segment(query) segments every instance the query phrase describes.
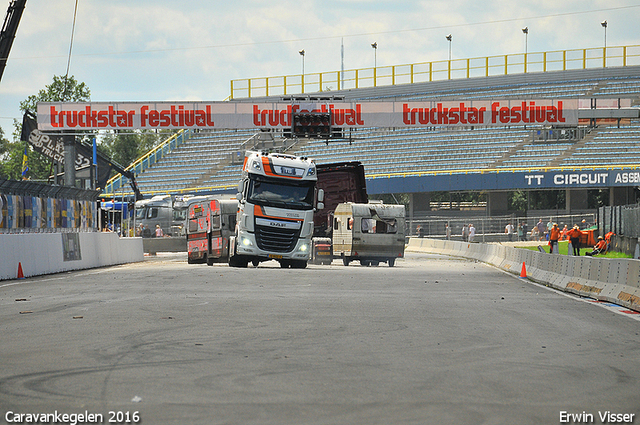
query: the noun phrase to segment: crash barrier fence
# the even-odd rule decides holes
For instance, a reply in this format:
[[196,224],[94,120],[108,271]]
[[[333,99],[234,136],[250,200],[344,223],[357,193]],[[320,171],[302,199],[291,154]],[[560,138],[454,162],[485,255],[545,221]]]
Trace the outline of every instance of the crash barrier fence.
[[29,181],[17,181],[0,179],[0,233],[43,233],[90,232],[97,228],[97,208],[96,201],[99,195],[99,191],[80,189],[80,188],[47,184]]
[[640,259],[614,259],[583,256],[570,256],[549,254],[535,251],[496,244],[483,244],[421,238],[411,238],[408,250],[432,252],[475,260],[487,263],[506,271],[518,275],[524,275],[533,281],[567,292],[624,306],[635,311],[640,311]]
[[[550,218],[552,223],[557,223],[561,230],[566,226],[570,229],[577,223],[582,230],[598,224],[597,215],[593,213],[564,215],[548,214],[531,217],[501,216],[494,216],[490,217],[484,216],[450,217],[414,217],[411,221],[411,235],[419,235],[421,228],[423,237],[446,238],[448,225],[450,232],[450,239],[461,241],[463,227],[467,228],[472,223],[476,233],[474,238],[474,242],[518,241],[518,226],[526,222],[526,233],[521,240],[534,241],[546,240],[546,234],[541,234],[537,232],[531,233],[541,218],[545,231]],[[510,239],[504,228],[510,223],[514,226],[514,233]]]
[[13,279],[76,270],[142,261],[144,256],[141,238],[120,238],[114,233],[90,232],[76,232],[72,233],[52,233],[0,234],[0,280]]
[[610,231],[618,235],[630,238],[640,238],[640,204],[632,204],[634,205],[616,206],[607,206],[599,208],[599,227],[604,235]]

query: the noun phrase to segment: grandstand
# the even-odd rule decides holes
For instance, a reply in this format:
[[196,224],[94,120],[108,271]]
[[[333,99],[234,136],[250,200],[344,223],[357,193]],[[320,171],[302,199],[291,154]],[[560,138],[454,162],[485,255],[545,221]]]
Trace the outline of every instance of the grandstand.
[[[394,186],[377,182],[411,176],[484,174],[544,170],[584,170],[609,166],[640,167],[640,119],[632,119],[599,121],[597,126],[587,120],[579,128],[507,127],[482,127],[366,128],[345,132],[344,139],[327,143],[323,140],[301,139],[287,146],[288,152],[313,158],[319,163],[358,160],[365,164],[370,192],[379,194]],[[305,93],[309,97],[330,95],[349,101],[396,101],[530,99],[553,98],[596,99],[623,99],[634,108],[640,108],[640,65],[505,75],[372,87],[329,92]],[[137,177],[142,193],[233,192],[240,175],[241,163],[238,159],[246,148],[279,148],[281,135],[250,130],[213,130],[191,133],[187,140]],[[268,102],[281,101],[282,96],[242,98],[233,101]],[[464,184],[453,188],[451,181],[447,187],[451,190],[470,190]],[[394,191],[407,190],[398,185]],[[523,188],[514,183],[512,189]]]

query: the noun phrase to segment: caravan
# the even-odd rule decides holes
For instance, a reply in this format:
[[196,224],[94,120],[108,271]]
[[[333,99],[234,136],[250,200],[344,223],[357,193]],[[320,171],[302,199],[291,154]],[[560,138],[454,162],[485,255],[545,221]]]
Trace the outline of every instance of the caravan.
[[333,223],[333,242],[334,256],[342,258],[344,266],[348,266],[351,261],[358,260],[363,265],[367,266],[372,265],[376,266],[381,262],[386,262],[392,268],[395,264],[395,259],[404,257],[405,235],[405,207],[401,205],[386,205],[379,203],[358,204],[354,203],[341,203],[336,207]]

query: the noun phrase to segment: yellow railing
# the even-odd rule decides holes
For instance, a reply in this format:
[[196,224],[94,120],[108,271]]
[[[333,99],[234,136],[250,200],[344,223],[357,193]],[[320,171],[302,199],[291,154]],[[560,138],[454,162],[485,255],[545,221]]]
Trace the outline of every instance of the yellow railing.
[[298,75],[278,76],[231,80],[230,99],[301,94],[382,86],[388,86],[445,80],[553,71],[640,65],[640,45],[633,45],[556,51],[512,54],[464,59],[458,59],[369,68]]

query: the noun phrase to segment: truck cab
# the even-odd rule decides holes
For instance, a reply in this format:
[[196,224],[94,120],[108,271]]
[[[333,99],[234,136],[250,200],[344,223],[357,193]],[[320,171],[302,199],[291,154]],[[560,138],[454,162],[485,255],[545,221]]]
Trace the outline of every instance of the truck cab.
[[256,265],[263,261],[274,260],[278,261],[281,267],[304,268],[310,258],[311,240],[314,228],[313,215],[316,208],[322,208],[323,191],[316,190],[317,175],[315,163],[308,158],[276,153],[246,151],[242,174],[242,179],[239,183],[237,198],[239,202],[236,231],[231,241],[229,264],[236,267],[246,267],[249,261]]

